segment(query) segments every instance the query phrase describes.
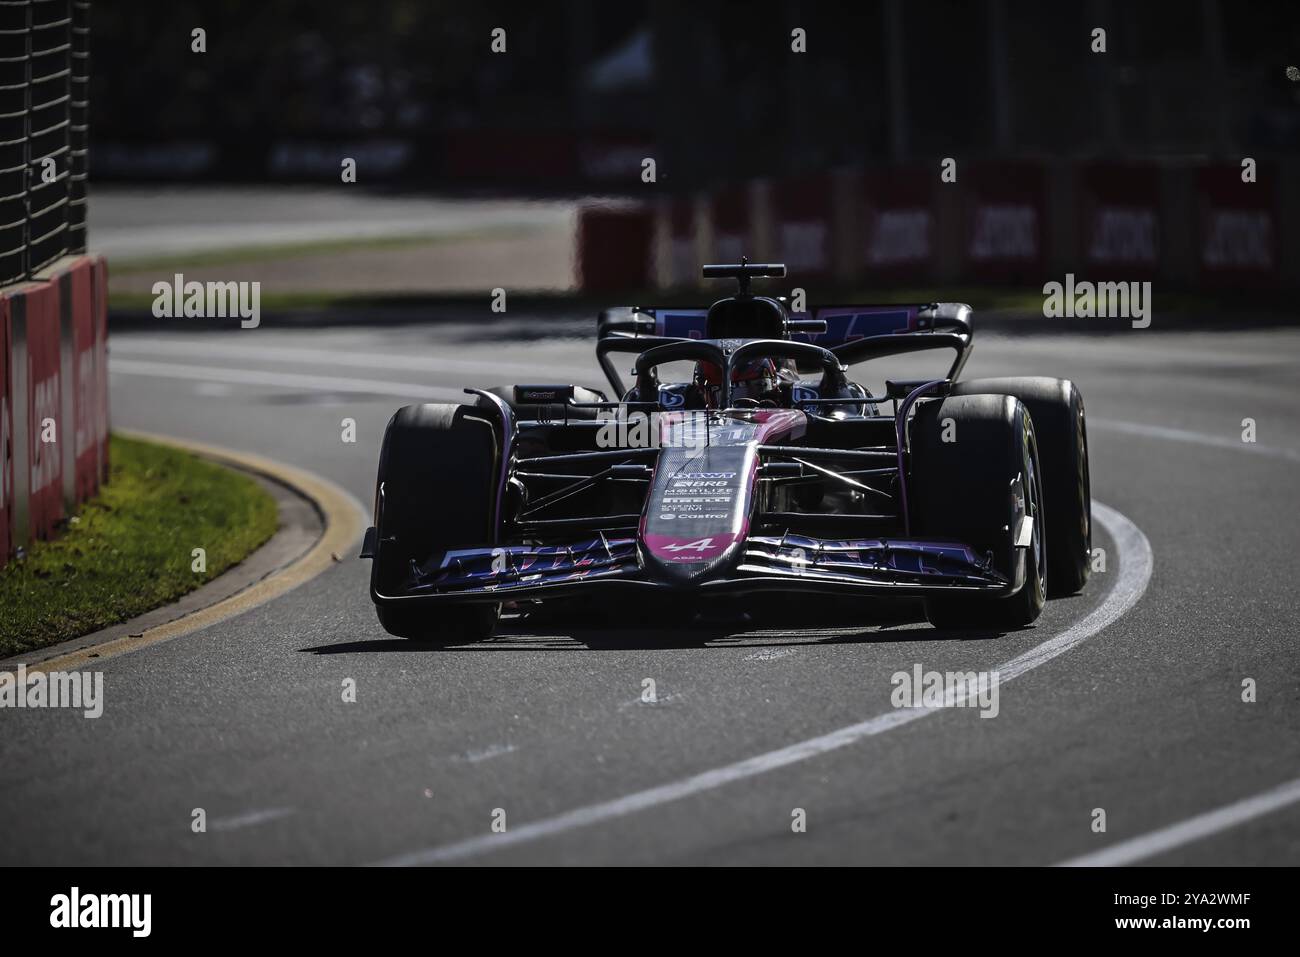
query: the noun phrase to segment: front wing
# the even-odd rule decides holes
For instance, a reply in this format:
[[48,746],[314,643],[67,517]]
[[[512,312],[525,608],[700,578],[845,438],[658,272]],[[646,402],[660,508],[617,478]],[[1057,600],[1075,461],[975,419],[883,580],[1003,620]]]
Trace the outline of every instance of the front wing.
[[797,535],[749,537],[735,565],[709,578],[684,584],[655,577],[642,561],[637,538],[601,536],[563,546],[506,546],[450,550],[421,565],[412,562],[407,590],[400,595],[371,594],[377,602],[424,600],[435,602],[535,600],[608,590],[685,593],[704,595],[741,595],[764,591],[907,596],[954,590],[1004,596],[1012,584],[992,567],[991,556],[981,557],[966,545],[949,542],[894,539],[826,540]]

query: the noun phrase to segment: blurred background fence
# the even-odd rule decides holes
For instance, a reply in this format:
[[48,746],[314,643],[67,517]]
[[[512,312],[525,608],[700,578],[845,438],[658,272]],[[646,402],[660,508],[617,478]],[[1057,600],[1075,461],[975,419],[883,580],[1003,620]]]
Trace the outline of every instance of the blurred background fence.
[[[939,159],[1097,159],[1300,155],[1300,84],[1287,80],[1286,66],[1300,64],[1300,6],[1275,0],[1072,0],[859,0],[850,4],[799,0],[627,0],[623,2],[471,3],[466,0],[377,0],[352,4],[294,0],[132,0],[96,7],[95,179],[199,181],[338,181],[339,155],[357,157],[361,183],[459,189],[473,186],[549,193],[640,190],[641,158],[656,157],[661,178],[681,190],[698,190],[747,179]],[[192,49],[193,30],[204,30],[205,53]],[[805,53],[791,49],[801,29]],[[1104,29],[1104,53],[1093,34]]]
[[86,220],[89,60],[89,0],[0,0],[0,285],[28,279],[62,257],[86,249]]

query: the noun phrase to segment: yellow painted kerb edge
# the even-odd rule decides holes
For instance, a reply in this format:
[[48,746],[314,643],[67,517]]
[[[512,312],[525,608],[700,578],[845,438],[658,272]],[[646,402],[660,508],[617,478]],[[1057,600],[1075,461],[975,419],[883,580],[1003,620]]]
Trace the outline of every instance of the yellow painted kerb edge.
[[29,666],[28,673],[71,670],[181,636],[226,619],[269,601],[310,580],[335,564],[335,555],[344,556],[355,546],[369,520],[355,498],[330,481],[300,469],[260,456],[196,442],[143,432],[115,430],[116,434],[172,447],[261,474],[292,488],[312,501],[323,517],[324,533],[308,551],[285,567],[236,594],[171,622],[150,628],[139,634],[116,639]]

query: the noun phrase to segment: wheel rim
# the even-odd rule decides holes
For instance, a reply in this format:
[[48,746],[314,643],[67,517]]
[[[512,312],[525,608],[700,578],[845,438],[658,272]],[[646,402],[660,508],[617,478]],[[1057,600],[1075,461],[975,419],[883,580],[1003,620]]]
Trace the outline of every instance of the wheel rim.
[[1083,524],[1082,528],[1086,545],[1090,548],[1091,543],[1090,486],[1090,476],[1086,428],[1080,411],[1081,460],[1083,495]]
[[1031,521],[1031,551],[1034,561],[1035,571],[1040,589],[1046,595],[1046,564],[1043,543],[1043,523],[1040,505],[1041,493],[1037,464],[1037,452],[1036,445],[1031,448],[1027,457],[1025,486],[1026,512]]

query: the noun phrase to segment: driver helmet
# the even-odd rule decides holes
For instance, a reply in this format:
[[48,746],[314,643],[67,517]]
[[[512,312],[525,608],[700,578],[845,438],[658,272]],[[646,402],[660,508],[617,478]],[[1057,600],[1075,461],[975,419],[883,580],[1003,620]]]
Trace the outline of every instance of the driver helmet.
[[[779,371],[776,361],[771,358],[760,358],[742,364],[732,369],[731,400],[733,405],[742,400],[760,401],[765,398],[771,398],[779,389]],[[707,407],[718,408],[721,404],[723,370],[715,363],[701,361],[696,364],[694,384],[703,393]]]

